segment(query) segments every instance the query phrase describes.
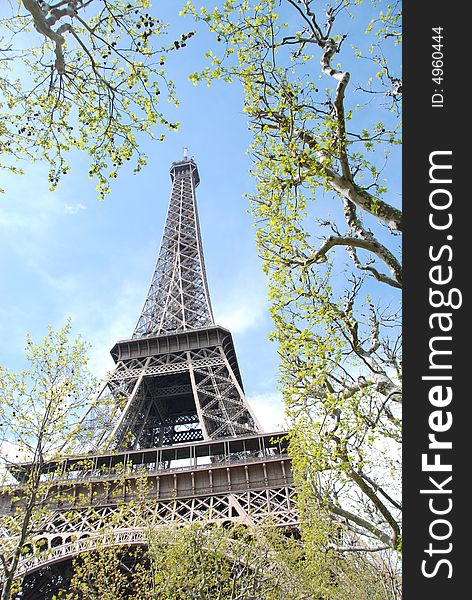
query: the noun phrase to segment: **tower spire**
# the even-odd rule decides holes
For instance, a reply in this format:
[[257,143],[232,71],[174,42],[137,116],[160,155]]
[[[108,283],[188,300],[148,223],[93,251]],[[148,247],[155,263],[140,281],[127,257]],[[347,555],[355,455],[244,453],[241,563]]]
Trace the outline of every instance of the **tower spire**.
[[213,325],[214,322],[207,282],[196,201],[195,190],[200,181],[197,167],[193,159],[187,159],[185,147],[183,160],[172,164],[170,171],[172,182],[172,188],[167,216],[158,257],[144,305],[133,335],[134,338],[196,329]]

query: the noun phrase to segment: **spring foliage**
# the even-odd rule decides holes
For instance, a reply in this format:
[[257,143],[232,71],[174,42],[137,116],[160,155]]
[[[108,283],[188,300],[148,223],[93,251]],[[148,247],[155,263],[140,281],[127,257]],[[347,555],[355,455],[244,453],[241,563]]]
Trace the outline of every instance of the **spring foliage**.
[[194,7],[189,3],[183,11],[206,23],[216,36],[215,48],[208,52],[208,67],[192,75],[195,82],[219,79],[242,84],[252,141],[250,149],[257,191],[251,195],[251,207],[257,229],[257,241],[269,285],[274,332],[281,358],[281,388],[292,424],[292,454],[301,496],[306,496],[309,509],[328,510],[337,526],[342,526],[349,546],[370,550],[401,549],[400,489],[401,397],[401,363],[399,293],[402,284],[401,247],[402,214],[399,205],[399,161],[401,92],[400,65],[401,15],[399,3],[339,1],[322,8],[312,0],[230,0],[211,9]]
[[194,524],[177,527],[163,526],[148,532],[148,543],[146,547],[128,548],[99,545],[95,552],[84,554],[74,561],[74,574],[68,591],[60,592],[57,597],[69,600],[93,599],[108,600],[136,599],[143,600],[186,600],[191,597],[200,600],[246,600],[250,598],[308,600],[319,598],[334,600],[391,600],[395,597],[388,572],[361,556],[343,557],[321,552],[320,544],[309,553],[298,540],[268,526],[258,530],[239,525]]
[[169,55],[183,48],[195,32],[185,32],[171,42],[162,42],[168,27],[153,14],[149,0],[129,2],[117,0],[86,0],[60,1],[50,4],[40,0],[12,0],[0,11],[0,141],[1,167],[21,173],[21,162],[41,160],[49,164],[49,179],[52,190],[70,169],[70,153],[77,149],[88,155],[90,177],[96,180],[99,197],[103,198],[110,190],[110,184],[123,166],[131,164],[137,173],[147,162],[141,144],[146,137],[163,141],[167,130],[176,130],[179,124],[167,119],[161,107],[169,102],[177,104],[174,85],[164,69]]
[[50,327],[42,342],[36,342],[28,336],[26,355],[28,367],[19,373],[13,373],[0,366],[0,493],[1,507],[12,506],[7,511],[0,514],[0,566],[3,583],[2,600],[8,599],[20,580],[15,580],[17,567],[29,544],[38,524],[50,513],[49,504],[57,491],[44,476],[44,464],[54,458],[66,440],[76,435],[81,416],[90,399],[95,383],[87,367],[87,345],[79,338],[70,340],[70,321],[56,332]]

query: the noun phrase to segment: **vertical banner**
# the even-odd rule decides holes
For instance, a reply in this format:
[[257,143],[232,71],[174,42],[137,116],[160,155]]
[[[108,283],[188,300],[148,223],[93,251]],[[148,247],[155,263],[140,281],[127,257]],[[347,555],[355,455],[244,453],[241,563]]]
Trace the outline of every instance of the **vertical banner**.
[[404,338],[405,379],[404,476],[405,533],[404,546],[404,596],[407,600],[457,598],[467,597],[465,541],[469,541],[470,521],[466,519],[465,505],[470,494],[468,456],[472,433],[469,420],[470,392],[467,379],[470,334],[472,330],[467,314],[470,309],[470,287],[464,283],[469,272],[471,231],[466,230],[470,217],[470,189],[465,187],[465,179],[472,170],[466,162],[470,154],[470,99],[468,65],[468,42],[472,34],[470,30],[466,33],[465,14],[450,2],[433,0],[426,3],[410,2],[405,3],[404,80],[404,153],[403,176],[406,229],[405,243]]

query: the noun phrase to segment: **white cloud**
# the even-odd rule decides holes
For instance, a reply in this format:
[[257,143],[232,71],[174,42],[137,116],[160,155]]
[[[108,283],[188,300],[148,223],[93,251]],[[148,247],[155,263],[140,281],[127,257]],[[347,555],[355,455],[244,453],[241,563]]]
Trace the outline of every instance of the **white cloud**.
[[257,325],[259,321],[264,315],[266,311],[263,303],[261,302],[258,304],[248,299],[243,299],[240,297],[233,300],[234,304],[228,303],[223,309],[218,311],[218,316],[215,320],[224,327],[236,334],[244,333]]
[[6,232],[10,232],[13,234],[21,234],[36,235],[40,234],[51,224],[53,216],[57,213],[57,208],[53,203],[48,200],[46,193],[37,196],[37,201],[35,206],[26,204],[19,209],[13,205],[14,199],[9,199],[0,205],[0,228]]
[[259,264],[256,267],[239,273],[233,280],[232,286],[228,289],[219,291],[215,305],[215,319],[217,323],[226,328],[235,334],[242,334],[258,326],[268,315],[267,291],[265,287],[265,283],[259,270]]
[[287,427],[284,411],[284,407],[281,396],[279,392],[266,393],[256,394],[248,397],[248,401],[261,425],[266,432],[273,432],[283,430]]
[[32,455],[23,448],[22,448],[17,444],[8,440],[0,441],[0,458],[1,462],[6,463],[10,463],[23,462],[31,459]]
[[0,251],[8,253],[8,259],[2,258],[2,263],[14,264],[15,260],[20,260],[23,266],[34,267],[47,257],[51,241],[55,238],[55,227],[57,222],[63,215],[63,200],[62,193],[57,191],[52,193],[48,190],[46,173],[38,167],[32,166],[28,170],[28,175],[20,176],[10,176],[5,186],[6,192],[0,196]]
[[75,203],[77,204],[71,205],[66,204],[64,207],[64,210],[66,214],[77,214],[80,210],[84,210],[87,208],[84,204],[80,203]]
[[[92,329],[85,331],[84,335],[91,344],[90,361],[92,370],[100,377],[104,377],[113,367],[114,363],[110,355],[110,351],[114,343],[121,339],[130,338],[139,315],[134,313],[129,307],[138,304],[142,294],[142,290],[137,290],[125,280],[119,287],[113,304],[107,303],[105,311],[102,300],[98,299],[95,306],[89,306],[90,310],[96,314],[100,312],[101,325]],[[84,327],[87,321],[87,317],[82,316],[81,321]]]

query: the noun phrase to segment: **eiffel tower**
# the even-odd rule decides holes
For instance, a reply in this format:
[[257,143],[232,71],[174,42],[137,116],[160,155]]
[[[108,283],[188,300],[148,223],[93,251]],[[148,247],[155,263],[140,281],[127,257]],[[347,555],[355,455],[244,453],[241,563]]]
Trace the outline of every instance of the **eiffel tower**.
[[[162,524],[176,526],[194,521],[238,522],[254,526],[268,519],[280,526],[292,528],[297,526],[292,473],[283,432],[264,433],[246,398],[231,333],[214,322],[205,268],[195,191],[200,181],[197,164],[185,154],[183,160],[171,164],[172,190],[159,253],[143,308],[131,338],[117,342],[110,351],[115,363],[114,370],[103,382],[91,409],[84,417],[80,434],[64,452],[64,458],[46,463],[44,472],[67,481],[67,492],[51,504],[20,562],[17,575],[24,578],[22,599],[47,600],[70,575],[73,558],[101,544],[131,546],[145,545],[145,528]],[[8,533],[8,523],[13,510],[14,494],[2,494],[0,498],[0,545]],[[144,474],[147,482],[146,501],[138,510],[119,511],[138,496],[138,474]],[[21,486],[21,469],[15,474]]]

